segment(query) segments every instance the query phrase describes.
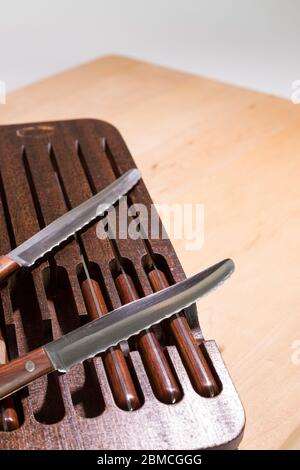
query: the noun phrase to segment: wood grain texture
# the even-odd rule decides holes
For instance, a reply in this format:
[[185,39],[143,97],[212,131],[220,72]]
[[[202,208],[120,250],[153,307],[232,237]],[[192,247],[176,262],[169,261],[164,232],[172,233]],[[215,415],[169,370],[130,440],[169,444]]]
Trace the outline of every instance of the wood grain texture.
[[[300,163],[299,107],[286,100],[121,57],[108,56],[39,82],[8,95],[7,104],[0,107],[1,124],[73,118],[94,117],[112,122],[123,134],[155,202],[200,203],[205,204],[205,239],[203,248],[198,252],[188,250],[183,240],[172,240],[183,267],[188,275],[213,262],[228,256],[235,261],[236,271],[231,280],[218,292],[203,299],[199,308],[202,328],[207,338],[215,338],[241,396],[247,413],[247,426],[240,448],[278,448],[286,446],[300,447],[299,423],[300,419],[299,368],[291,359],[299,334],[299,253],[298,242],[300,203],[299,191]],[[74,89],[79,91],[74,99]]]
[[54,371],[53,365],[42,347],[41,347],[23,356],[0,366],[0,398],[4,398],[14,390],[17,390],[22,388],[38,378],[49,373]]

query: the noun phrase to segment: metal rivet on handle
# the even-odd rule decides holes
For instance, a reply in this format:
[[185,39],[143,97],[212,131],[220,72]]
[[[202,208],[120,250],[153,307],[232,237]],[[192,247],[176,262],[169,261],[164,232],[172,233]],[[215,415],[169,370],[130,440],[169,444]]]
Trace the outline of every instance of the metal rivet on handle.
[[33,372],[35,369],[35,363],[32,361],[30,360],[26,362],[25,365],[25,369],[29,372]]

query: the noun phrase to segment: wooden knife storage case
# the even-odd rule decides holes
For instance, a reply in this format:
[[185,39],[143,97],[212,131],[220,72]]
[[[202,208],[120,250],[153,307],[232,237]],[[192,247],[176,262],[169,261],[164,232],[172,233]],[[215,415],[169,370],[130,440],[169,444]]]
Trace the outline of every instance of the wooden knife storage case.
[[[155,328],[155,335],[179,390],[175,403],[163,402],[153,388],[153,377],[147,373],[140,352],[136,347],[137,342],[122,343],[121,350],[132,379],[140,404],[134,411],[122,409],[112,391],[110,379],[102,355],[75,367],[66,374],[53,373],[36,381],[13,396],[14,406],[18,415],[19,428],[5,432],[1,414],[0,449],[182,449],[237,448],[243,433],[245,414],[215,341],[204,341],[198,321],[196,307],[191,307],[185,313],[188,323],[219,389],[219,393],[212,398],[201,396],[193,387],[193,377],[188,375],[167,322]],[[0,172],[1,176],[0,225],[0,253],[5,254],[71,208],[76,206],[109,184],[117,177],[136,166],[119,132],[111,125],[102,121],[85,119],[81,120],[0,126]],[[149,282],[149,272],[154,266],[165,275],[169,283],[175,283],[186,277],[169,240],[117,239],[114,246],[110,240],[97,238],[94,223],[80,234],[79,241],[72,240],[57,249],[30,269],[24,269],[1,288],[0,314],[2,334],[10,360],[50,341],[88,321],[87,306],[83,296],[82,283],[85,278],[80,248],[84,251],[93,282],[97,282],[108,309],[119,307],[121,302],[116,280],[119,273],[119,261],[130,278],[139,296],[151,294],[153,285]],[[149,208],[152,202],[142,179],[130,193],[129,203],[143,203]]]

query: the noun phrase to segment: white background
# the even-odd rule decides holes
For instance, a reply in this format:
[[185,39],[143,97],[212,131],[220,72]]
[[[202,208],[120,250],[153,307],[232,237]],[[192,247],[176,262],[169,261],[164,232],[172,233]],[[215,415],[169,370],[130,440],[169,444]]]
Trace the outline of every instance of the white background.
[[270,93],[289,98],[291,94],[291,82],[300,78],[300,1],[292,0],[85,0],[0,0],[0,80],[5,80],[8,91],[104,54],[123,54]]

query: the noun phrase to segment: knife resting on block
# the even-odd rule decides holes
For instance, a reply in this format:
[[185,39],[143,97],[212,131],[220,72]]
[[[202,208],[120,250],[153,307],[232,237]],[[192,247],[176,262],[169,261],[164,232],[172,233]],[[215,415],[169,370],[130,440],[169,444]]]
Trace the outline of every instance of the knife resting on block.
[[86,360],[117,345],[122,341],[143,331],[189,306],[223,282],[230,276],[234,269],[233,261],[227,259],[185,280],[145,297],[126,304],[111,312],[65,335],[54,341],[4,365],[0,366],[0,399],[4,398],[40,377],[56,370],[64,373],[73,366]]

